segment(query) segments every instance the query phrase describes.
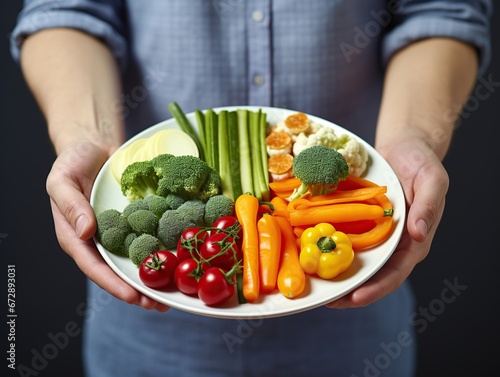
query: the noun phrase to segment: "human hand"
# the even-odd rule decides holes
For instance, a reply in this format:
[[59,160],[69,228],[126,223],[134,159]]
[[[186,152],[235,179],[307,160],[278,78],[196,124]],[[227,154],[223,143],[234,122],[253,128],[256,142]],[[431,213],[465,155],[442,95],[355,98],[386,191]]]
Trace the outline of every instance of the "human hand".
[[325,306],[331,308],[346,308],[367,306],[394,291],[403,283],[410,274],[415,266],[428,255],[435,233],[442,216],[445,204],[445,197],[449,183],[448,175],[439,159],[423,138],[405,136],[400,138],[393,139],[390,144],[379,148],[379,152],[383,155],[393,168],[401,182],[406,198],[408,209],[405,228],[400,241],[392,256],[380,270],[369,280],[347,295]]
[[89,202],[92,185],[97,174],[111,152],[91,142],[78,142],[70,146],[59,154],[47,178],[47,191],[50,197],[56,235],[62,249],[75,261],[82,272],[102,288],[114,296],[128,303],[138,305],[147,309],[155,309],[161,312],[168,310],[167,306],[145,296],[129,285],[113,272],[98,252],[92,238],[96,230],[96,224],[94,212]]

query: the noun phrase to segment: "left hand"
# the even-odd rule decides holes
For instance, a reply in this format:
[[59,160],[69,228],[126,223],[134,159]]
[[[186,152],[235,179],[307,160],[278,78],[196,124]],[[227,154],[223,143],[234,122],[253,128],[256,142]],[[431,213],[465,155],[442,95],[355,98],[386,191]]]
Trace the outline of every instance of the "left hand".
[[381,269],[369,280],[345,296],[326,305],[330,308],[349,308],[366,306],[382,298],[397,289],[408,277],[416,265],[424,259],[428,254],[445,206],[445,197],[448,189],[449,181],[448,175],[440,160],[424,139],[414,135],[407,135],[393,139],[390,144],[378,148],[379,152],[384,156],[396,173],[401,182],[406,198],[408,209],[405,228],[399,244],[391,257]]

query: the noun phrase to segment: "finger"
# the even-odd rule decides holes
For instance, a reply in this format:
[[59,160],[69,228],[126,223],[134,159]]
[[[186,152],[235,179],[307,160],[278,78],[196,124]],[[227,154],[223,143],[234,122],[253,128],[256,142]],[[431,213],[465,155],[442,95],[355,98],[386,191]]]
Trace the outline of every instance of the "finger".
[[414,181],[414,196],[408,214],[407,227],[410,234],[415,240],[421,242],[425,240],[430,233],[433,234],[441,217],[444,206],[445,198],[449,185],[449,178],[443,166],[439,163],[425,165],[420,169]]
[[428,239],[424,242],[417,242],[406,232],[399,243],[398,248],[384,266],[371,278],[365,283],[347,295],[337,300],[326,305],[326,307],[340,309],[356,307],[364,307],[384,297],[397,289],[408,277],[414,268],[427,254],[432,240]]
[[51,199],[51,204],[55,225],[56,235],[63,250],[74,259],[81,271],[102,288],[118,298],[132,304],[136,304],[140,301],[139,292],[130,286],[114,273],[102,258],[96,248],[92,240],[84,240],[80,239],[74,234],[70,225],[55,203]]
[[149,310],[154,309],[160,312],[164,312],[168,310],[168,306],[160,303],[142,294],[124,281],[111,269],[103,259],[96,248],[92,240],[80,240],[72,231],[72,229],[65,217],[52,200],[51,205],[56,226],[56,235],[61,246],[75,261],[78,266],[85,275],[103,289],[111,294],[115,297],[130,304],[135,304]]
[[[108,156],[103,151],[89,143],[84,144],[82,143],[62,153],[55,162],[48,176],[46,184],[47,191],[50,196],[73,229],[73,231],[81,239],[89,239],[95,233],[96,227],[94,212],[89,203],[89,198],[93,181],[102,165]],[[87,157],[92,154],[91,160]]]

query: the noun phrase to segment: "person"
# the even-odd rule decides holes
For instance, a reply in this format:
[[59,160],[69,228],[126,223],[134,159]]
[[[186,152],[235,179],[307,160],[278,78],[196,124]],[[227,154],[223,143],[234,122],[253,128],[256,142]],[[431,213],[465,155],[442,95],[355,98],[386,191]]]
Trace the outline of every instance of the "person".
[[[410,319],[415,309],[413,293],[407,279],[414,267],[427,256],[443,212],[449,179],[442,161],[449,147],[460,108],[473,88],[478,72],[484,72],[490,58],[489,21],[493,7],[490,0],[421,1],[293,1],[275,0],[153,1],[27,0],[11,36],[12,56],[19,61],[24,76],[45,117],[57,157],[46,180],[58,242],[89,279],[89,302],[99,300],[99,307],[88,306],[83,339],[85,373],[89,376],[146,376],[169,375],[210,376],[301,376],[305,375],[386,376],[413,376],[416,364],[416,335]],[[169,117],[166,105],[175,100],[186,111],[232,105],[272,106],[295,109],[333,121],[371,142],[390,164],[401,181],[408,207],[405,231],[395,252],[379,272],[349,294],[325,306],[299,314],[257,321],[247,321],[209,318],[169,308],[138,292],[118,277],[101,258],[92,240],[97,225],[88,199],[96,174],[112,152],[134,133]]]

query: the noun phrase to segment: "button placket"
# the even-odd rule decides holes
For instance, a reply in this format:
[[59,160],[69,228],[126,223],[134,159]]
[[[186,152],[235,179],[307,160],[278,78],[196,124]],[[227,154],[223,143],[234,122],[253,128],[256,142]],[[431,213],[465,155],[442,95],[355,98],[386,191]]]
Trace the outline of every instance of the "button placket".
[[247,2],[247,10],[248,26],[247,30],[248,46],[248,56],[249,104],[254,105],[271,106],[271,41],[271,29],[270,25],[271,9],[271,0],[258,0],[251,2]]

